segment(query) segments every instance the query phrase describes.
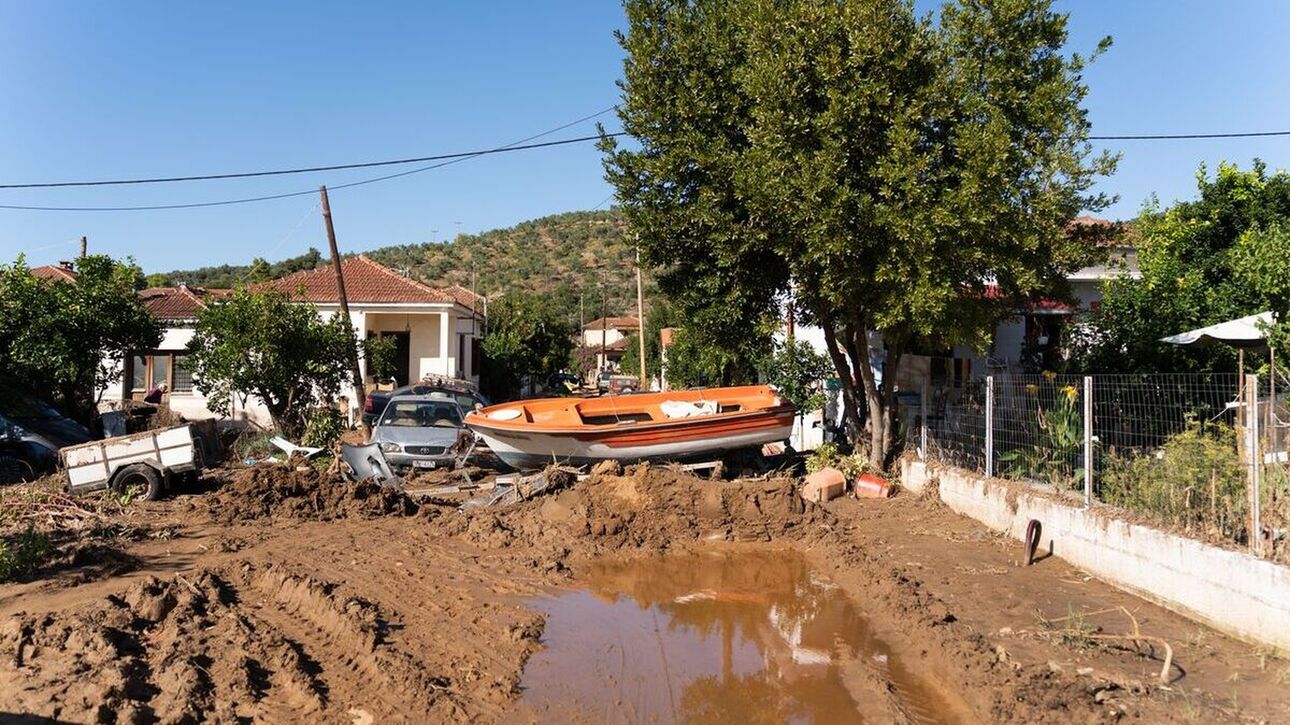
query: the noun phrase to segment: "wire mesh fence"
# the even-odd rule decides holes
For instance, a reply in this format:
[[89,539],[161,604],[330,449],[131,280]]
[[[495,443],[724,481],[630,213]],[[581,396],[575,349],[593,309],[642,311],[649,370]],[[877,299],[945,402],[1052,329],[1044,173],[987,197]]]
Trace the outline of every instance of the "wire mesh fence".
[[1031,483],[1059,493],[1119,508],[1132,515],[1201,539],[1246,545],[1273,559],[1290,560],[1287,531],[1290,527],[1290,407],[1290,377],[1245,378],[1234,373],[1065,376],[1048,374],[992,376],[960,390],[930,390],[905,403],[911,445],[926,457],[983,474]]

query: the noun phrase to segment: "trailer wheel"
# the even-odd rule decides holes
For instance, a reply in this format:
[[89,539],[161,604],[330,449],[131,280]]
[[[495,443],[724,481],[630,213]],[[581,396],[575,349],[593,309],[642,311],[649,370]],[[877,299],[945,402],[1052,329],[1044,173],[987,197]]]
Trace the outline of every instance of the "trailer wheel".
[[163,488],[161,474],[147,464],[137,463],[126,467],[117,473],[112,486],[113,492],[119,494],[127,492],[132,486],[142,488],[142,497],[150,501],[158,500],[161,496]]

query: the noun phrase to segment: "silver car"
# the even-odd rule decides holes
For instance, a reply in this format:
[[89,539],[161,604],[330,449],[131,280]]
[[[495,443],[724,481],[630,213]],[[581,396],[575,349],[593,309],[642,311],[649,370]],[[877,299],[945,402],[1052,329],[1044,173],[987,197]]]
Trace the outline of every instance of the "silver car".
[[388,463],[395,469],[430,469],[452,465],[454,454],[451,450],[463,428],[462,413],[455,399],[446,395],[431,394],[427,395],[398,395],[391,398],[373,429],[372,441],[379,444]]

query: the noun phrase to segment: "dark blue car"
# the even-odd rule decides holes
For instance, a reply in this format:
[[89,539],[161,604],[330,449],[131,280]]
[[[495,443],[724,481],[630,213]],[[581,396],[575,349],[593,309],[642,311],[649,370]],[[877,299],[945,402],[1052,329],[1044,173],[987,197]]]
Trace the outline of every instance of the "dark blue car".
[[29,480],[54,471],[58,463],[58,450],[63,447],[91,441],[93,437],[88,429],[60,413],[56,408],[35,396],[17,391],[0,391],[0,484]]

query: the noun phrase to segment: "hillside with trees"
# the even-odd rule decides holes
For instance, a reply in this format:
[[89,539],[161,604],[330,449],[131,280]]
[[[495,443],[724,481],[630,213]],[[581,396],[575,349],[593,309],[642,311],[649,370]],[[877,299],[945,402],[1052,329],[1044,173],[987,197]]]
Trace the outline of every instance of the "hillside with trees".
[[[374,260],[434,286],[457,284],[470,289],[473,272],[477,291],[494,298],[519,291],[531,292],[551,299],[568,312],[571,322],[577,323],[579,295],[583,296],[586,321],[600,316],[602,282],[606,295],[606,308],[610,314],[635,313],[634,247],[626,237],[626,221],[617,210],[565,212],[528,221],[513,226],[475,234],[462,234],[452,241],[388,246],[364,252]],[[155,286],[184,284],[208,287],[231,287],[242,281],[272,279],[327,263],[327,258],[312,247],[306,254],[272,263],[257,258],[249,265],[224,265],[150,275],[148,281]]]

